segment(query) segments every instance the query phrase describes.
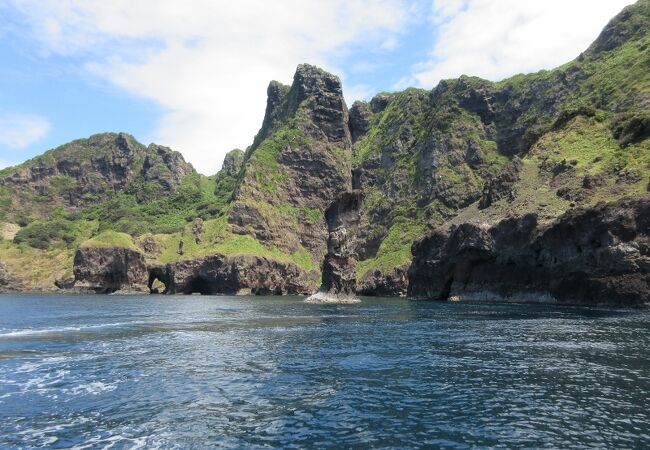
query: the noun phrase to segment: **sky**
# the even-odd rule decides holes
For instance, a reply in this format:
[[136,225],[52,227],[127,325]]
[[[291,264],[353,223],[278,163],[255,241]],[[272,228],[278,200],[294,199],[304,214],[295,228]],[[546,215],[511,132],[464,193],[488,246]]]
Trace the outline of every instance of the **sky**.
[[0,0],[0,167],[13,165],[70,141],[106,131],[126,131],[145,144],[155,142],[178,150],[204,175],[217,172],[227,151],[250,145],[263,120],[268,82],[275,79],[290,85],[296,65],[307,61],[341,76],[347,103],[369,99],[378,92],[400,90],[410,86],[433,88],[442,79],[473,75],[496,81],[518,73],[549,69],[570,61],[590,45],[610,19],[633,0],[237,0]]

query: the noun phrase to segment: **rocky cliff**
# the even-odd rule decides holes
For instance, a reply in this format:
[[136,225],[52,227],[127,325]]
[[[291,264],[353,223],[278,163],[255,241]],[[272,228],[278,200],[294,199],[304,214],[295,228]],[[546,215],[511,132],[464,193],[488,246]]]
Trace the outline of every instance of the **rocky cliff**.
[[466,223],[438,231],[416,243],[413,248],[414,260],[409,273],[409,293],[411,297],[444,300],[497,301],[545,301],[558,303],[624,306],[645,306],[650,304],[650,197],[625,199],[615,203],[601,204],[591,208],[573,210],[546,224],[540,224],[535,213],[504,220],[492,226],[484,226]]
[[328,230],[327,253],[324,259],[322,273],[322,283],[318,292],[307,299],[308,302],[334,303],[353,303],[359,301],[355,298],[357,285],[356,274],[356,238],[363,198],[363,193],[359,190],[342,193],[326,210],[325,215]]
[[74,284],[68,287],[83,291],[91,291],[99,293],[137,293],[148,292],[148,273],[145,258],[141,253],[133,249],[114,247],[84,247],[77,250],[74,259]]
[[268,258],[253,256],[229,256],[217,254],[202,258],[181,261],[161,266],[154,266],[149,268],[149,287],[152,288],[156,279],[165,285],[162,293],[169,294],[239,294],[268,295],[305,295],[313,291],[316,286],[316,272],[306,272],[294,264],[275,261]]
[[269,85],[267,107],[263,125],[252,146],[246,153],[241,178],[228,219],[234,233],[252,236],[267,246],[274,246],[283,251],[293,253],[305,250],[319,263],[326,250],[327,232],[322,216],[325,210],[336,196],[351,188],[351,140],[349,128],[349,117],[339,78],[313,66],[298,65],[291,87],[274,82]]
[[[592,206],[599,202],[645,193],[650,178],[648,132],[650,101],[650,1],[641,0],[615,17],[592,46],[575,60],[555,70],[516,76],[497,83],[465,76],[455,80],[445,80],[430,91],[410,89],[401,92],[378,95],[369,102],[353,104],[350,113],[354,139],[353,156],[359,184],[367,194],[360,237],[359,278],[386,289],[389,279],[384,275],[411,264],[410,245],[416,238],[448,223],[471,222],[493,223],[513,214],[536,213],[541,220],[550,220],[578,206]],[[390,276],[396,283],[389,291],[400,291],[399,277]]]
[[0,262],[0,293],[15,292],[20,292],[25,290],[25,285],[20,279],[9,272],[5,264]]
[[163,195],[173,192],[187,176],[193,173],[192,165],[185,162],[181,154],[155,144],[145,147],[128,134],[106,133],[75,141],[50,151],[19,166],[0,171],[0,192],[7,207],[3,212],[6,219],[46,218],[53,208],[59,206],[68,209],[78,209],[104,201],[116,193],[124,191],[137,182],[147,183]]
[[[560,68],[493,82],[469,76],[443,81],[431,90],[417,89],[378,94],[368,102],[355,102],[348,112],[339,78],[311,65],[298,65],[291,85],[270,82],[264,120],[249,149],[230,151],[219,174],[208,177],[197,174],[178,152],[153,144],[146,147],[127,134],[102,134],[67,144],[19,166],[0,171],[0,259],[14,280],[20,280],[24,289],[45,290],[68,285],[77,249],[122,248],[142,254],[146,265],[182,274],[175,286],[193,285],[191,273],[212,274],[212,292],[216,283],[236,292],[232,280],[255,292],[302,292],[322,267],[343,292],[351,289],[350,265],[326,256],[332,236],[323,215],[334,199],[354,189],[364,193],[355,247],[357,291],[366,295],[404,295],[409,283],[407,270],[415,256],[413,295],[442,298],[435,281],[428,288],[422,265],[440,251],[459,262],[452,267],[436,265],[443,273],[460,271],[465,247],[454,249],[455,230],[482,230],[491,236],[507,221],[526,223],[534,216],[536,224],[520,250],[502,246],[498,239],[485,237],[491,256],[528,253],[528,245],[548,245],[535,237],[553,223],[575,216],[574,226],[588,237],[588,229],[579,226],[599,204],[649,196],[650,173],[650,0],[640,0],[614,18],[588,50]],[[107,250],[96,250],[88,260],[88,267],[99,267],[96,281],[89,270],[84,276],[90,286],[110,286],[121,291],[102,267],[114,267],[117,279],[124,279],[120,267],[93,260]],[[293,274],[300,279],[292,288],[275,279],[268,285],[259,279],[263,269],[272,274]],[[412,242],[430,234],[430,247],[411,253]],[[582,274],[590,279],[604,279],[595,266],[584,265]],[[232,258],[248,275],[232,276]],[[507,298],[524,290],[505,287],[501,290]],[[465,292],[453,280],[449,295]],[[101,258],[123,261],[122,251]],[[552,292],[558,301],[580,301],[562,297]],[[622,294],[623,303],[632,304],[630,297]],[[603,220],[606,227],[618,222]]]

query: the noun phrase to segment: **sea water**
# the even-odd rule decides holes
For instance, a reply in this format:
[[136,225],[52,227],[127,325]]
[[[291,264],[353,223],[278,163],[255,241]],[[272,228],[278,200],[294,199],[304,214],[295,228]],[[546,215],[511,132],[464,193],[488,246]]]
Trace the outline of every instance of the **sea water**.
[[413,302],[401,299],[365,299],[358,305],[307,305],[298,297],[155,296],[24,296],[0,296],[0,447],[99,448],[366,448],[575,447],[646,448],[650,446],[650,313],[642,310],[613,310],[549,306]]

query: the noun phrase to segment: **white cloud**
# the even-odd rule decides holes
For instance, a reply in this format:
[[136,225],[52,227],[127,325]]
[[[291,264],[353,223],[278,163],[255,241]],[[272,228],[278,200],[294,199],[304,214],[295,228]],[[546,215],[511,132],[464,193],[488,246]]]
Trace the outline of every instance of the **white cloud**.
[[380,44],[380,48],[383,50],[392,50],[396,49],[399,45],[399,42],[396,36],[391,36],[387,38]]
[[47,119],[43,117],[35,115],[6,113],[0,115],[0,145],[12,149],[22,149],[27,147],[45,137],[52,127]]
[[440,35],[431,53],[431,58],[417,65],[407,81],[432,88],[441,79],[458,77],[463,74],[474,75],[493,80],[499,80],[514,74],[553,68],[573,59],[591,43],[610,19],[633,0],[433,0],[433,23],[439,26]]
[[376,93],[375,89],[371,85],[366,84],[347,85],[344,94],[346,102],[350,107],[356,100],[368,100]]
[[338,51],[348,43],[381,45],[387,33],[399,32],[406,22],[408,14],[407,0],[287,0],[280,2],[264,0],[240,0],[236,2],[208,0],[179,1],[170,0],[15,0],[14,7],[22,11],[48,52],[81,58],[86,69],[131,93],[157,102],[166,112],[151,137],[180,151],[203,173],[211,173],[218,169],[226,152],[232,148],[248,146],[259,127],[264,113],[266,87],[271,79],[289,83],[297,64],[307,61],[331,69],[341,63],[336,57]]

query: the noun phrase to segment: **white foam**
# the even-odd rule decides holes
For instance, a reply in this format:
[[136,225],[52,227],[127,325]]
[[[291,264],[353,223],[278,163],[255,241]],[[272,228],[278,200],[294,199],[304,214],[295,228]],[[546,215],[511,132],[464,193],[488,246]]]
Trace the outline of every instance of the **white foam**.
[[0,333],[0,338],[24,337],[51,334],[57,334],[73,332],[80,332],[97,329],[121,327],[131,325],[137,325],[147,323],[145,322],[139,322],[136,321],[132,322],[125,322],[111,323],[92,325],[68,326],[64,327],[58,327],[35,329],[31,328],[16,330]]
[[109,392],[115,390],[118,386],[115,384],[109,384],[98,381],[93,382],[76,386],[66,391],[73,395],[81,395],[85,394],[94,395],[98,395],[104,392]]
[[306,303],[321,304],[354,304],[362,302],[360,299],[354,297],[342,296],[333,295],[322,291],[318,291],[318,292],[312,295],[303,301]]

